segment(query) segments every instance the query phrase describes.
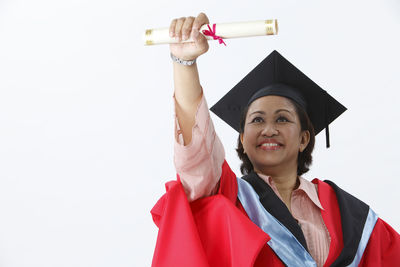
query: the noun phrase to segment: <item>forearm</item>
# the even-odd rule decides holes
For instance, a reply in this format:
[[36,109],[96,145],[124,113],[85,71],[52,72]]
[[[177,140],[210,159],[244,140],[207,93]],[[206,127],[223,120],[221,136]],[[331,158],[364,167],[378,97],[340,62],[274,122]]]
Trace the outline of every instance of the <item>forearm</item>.
[[174,82],[175,96],[176,104],[176,108],[175,112],[179,122],[183,136],[184,144],[187,145],[191,142],[192,136],[192,129],[195,122],[195,118],[197,107],[201,99],[202,89],[200,84],[198,71],[196,63],[190,66],[182,65],[176,62],[173,62]]

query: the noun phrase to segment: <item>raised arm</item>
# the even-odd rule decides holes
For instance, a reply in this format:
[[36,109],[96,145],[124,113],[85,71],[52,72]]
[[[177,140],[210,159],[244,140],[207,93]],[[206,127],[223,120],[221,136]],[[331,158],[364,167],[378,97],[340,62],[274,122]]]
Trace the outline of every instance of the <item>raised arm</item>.
[[[215,133],[206,102],[199,79],[197,64],[187,66],[173,61],[175,96],[175,111],[176,115],[174,157],[175,166],[189,201],[214,194],[218,188],[217,186],[221,173],[225,155],[222,144]],[[171,54],[183,60],[193,60],[208,51],[209,46],[207,41],[203,35],[199,33],[200,26],[210,22],[204,13],[200,13],[196,18],[191,17],[175,19],[171,22],[170,31],[171,35],[184,40],[191,36],[195,42],[191,43],[175,44],[170,45]]]
[[[176,104],[176,114],[182,131],[184,143],[186,145],[190,143],[192,138],[192,129],[195,123],[195,116],[198,105],[201,99],[202,89],[200,84],[198,71],[196,63],[190,66],[183,65],[176,62],[173,62],[175,96]],[[170,35],[181,40],[186,40],[191,36],[195,43],[170,44],[170,50],[173,55],[184,60],[193,60],[208,51],[209,47],[208,43],[205,37],[199,33],[200,27],[204,24],[210,23],[207,17],[204,13],[200,13],[196,18],[192,17],[184,17],[172,20],[170,27]]]

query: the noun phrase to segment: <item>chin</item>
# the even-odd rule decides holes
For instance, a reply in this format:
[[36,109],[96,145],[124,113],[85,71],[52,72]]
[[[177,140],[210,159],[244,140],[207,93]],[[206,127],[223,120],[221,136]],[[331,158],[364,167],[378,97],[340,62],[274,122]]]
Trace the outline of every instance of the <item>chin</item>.
[[272,168],[275,167],[282,165],[283,165],[281,160],[274,159],[270,159],[266,160],[265,159],[261,161],[255,161],[257,166],[262,167],[258,169]]
[[[280,167],[287,166],[291,166],[293,165],[289,162],[293,162],[290,160],[288,162],[287,158],[284,158],[270,155],[268,156],[264,156],[261,160],[260,158],[256,159],[253,161],[250,162],[255,162],[254,166],[258,166],[260,170],[261,169],[266,169]],[[297,158],[295,160],[297,163]]]

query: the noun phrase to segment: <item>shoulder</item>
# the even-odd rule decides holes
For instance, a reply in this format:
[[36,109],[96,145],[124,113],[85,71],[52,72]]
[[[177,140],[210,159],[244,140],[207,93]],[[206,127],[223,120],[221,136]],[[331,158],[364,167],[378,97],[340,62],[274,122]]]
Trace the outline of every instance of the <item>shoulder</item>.
[[[336,236],[342,238],[341,246],[343,246],[341,254],[335,261],[335,263],[349,263],[353,261],[357,266],[362,255],[377,221],[378,217],[374,212],[367,204],[341,188],[333,182],[328,180],[322,181],[314,178],[313,183],[318,185],[319,197],[323,206],[330,215],[331,216],[325,215],[325,222],[330,230],[336,230]],[[338,218],[340,218],[339,223],[338,222]]]
[[320,194],[330,194],[334,193],[340,205],[342,204],[351,207],[357,208],[368,209],[369,207],[367,204],[350,193],[343,189],[338,185],[332,181],[328,180],[323,181],[317,178],[316,178],[311,182],[316,185]]

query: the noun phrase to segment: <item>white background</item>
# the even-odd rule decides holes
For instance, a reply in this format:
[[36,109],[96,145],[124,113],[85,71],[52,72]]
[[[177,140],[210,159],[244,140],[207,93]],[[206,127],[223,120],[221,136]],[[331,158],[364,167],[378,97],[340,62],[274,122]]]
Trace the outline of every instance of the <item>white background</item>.
[[[399,198],[400,177],[399,172],[400,104],[399,100],[400,72],[400,0],[310,1],[181,1],[73,0],[65,1],[43,0],[0,0],[0,266],[12,267],[23,266],[150,266],[158,230],[151,220],[150,210],[164,191],[164,182],[175,178],[173,159],[172,67],[168,45],[146,47],[141,43],[144,29],[168,26],[172,18],[205,12],[213,23],[278,18],[280,35],[227,40],[227,47],[212,42],[208,53],[198,59],[201,81],[210,107],[275,48],[349,109],[331,125],[331,149],[325,149],[324,134],[318,136],[312,169],[305,177],[333,180],[343,188],[368,203],[379,215],[396,229],[400,231]],[[227,160],[238,176],[239,163],[234,150],[238,134],[212,114],[216,129],[225,147]]]

